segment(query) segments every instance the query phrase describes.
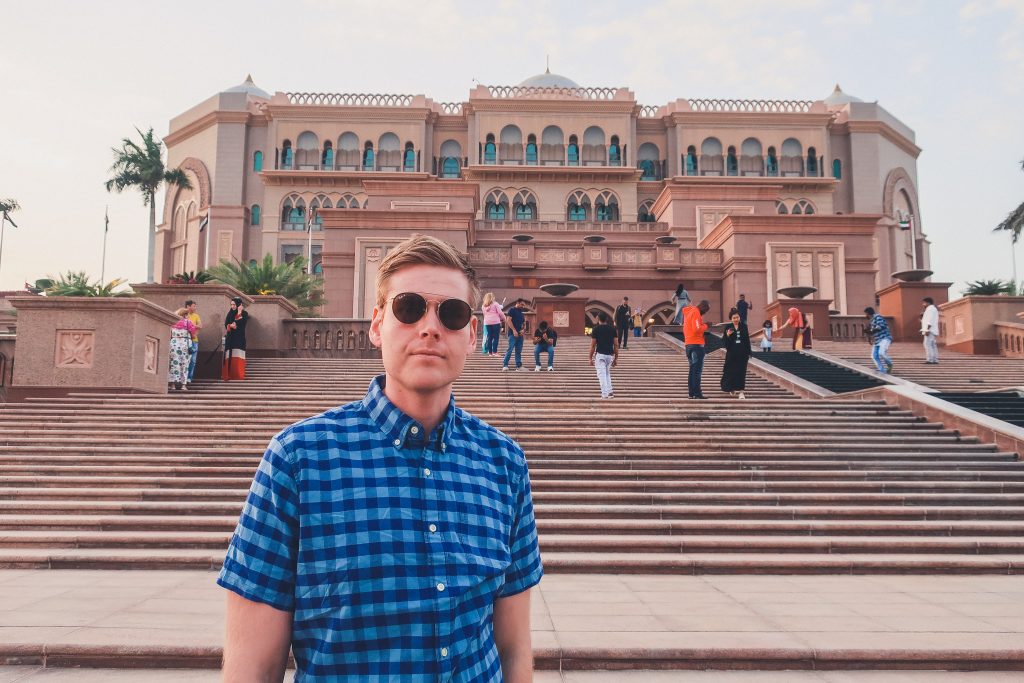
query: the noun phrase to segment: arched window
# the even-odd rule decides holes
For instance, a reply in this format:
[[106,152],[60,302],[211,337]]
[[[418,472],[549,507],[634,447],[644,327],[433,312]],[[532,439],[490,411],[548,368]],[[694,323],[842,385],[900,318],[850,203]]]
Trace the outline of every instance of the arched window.
[[305,131],[298,136],[296,143],[297,150],[296,154],[297,168],[301,170],[313,170],[318,169],[321,162],[320,157],[319,144],[317,136],[313,133],[309,131]]
[[540,153],[540,163],[543,165],[563,165],[565,162],[565,155],[564,136],[562,130],[557,126],[552,125],[547,127],[542,131]]
[[642,171],[641,180],[658,180],[660,175],[659,171],[660,161],[660,151],[656,145],[648,142],[640,145],[637,151],[638,167]]
[[797,140],[793,138],[789,138],[784,140],[781,146],[780,175],[790,177],[803,175],[803,151],[802,144]]
[[535,197],[531,191],[527,190],[520,190],[515,197],[513,201],[515,220],[520,221],[529,221],[536,220],[537,216],[537,202]]
[[595,220],[600,221],[619,221],[619,208],[617,198],[614,194],[609,191],[603,191],[597,198],[595,202]]
[[609,165],[614,166],[620,166],[622,163],[622,158],[621,149],[618,136],[613,135],[610,140],[608,151]]
[[259,205],[255,204],[250,207],[250,225],[254,227],[261,225],[261,208]]
[[174,221],[172,227],[172,239],[174,243],[179,243],[185,241],[185,230],[186,226],[185,217],[185,211],[184,207],[180,207],[175,211]]
[[332,141],[325,141],[321,161],[321,168],[325,170],[333,170],[335,157]]
[[744,140],[741,146],[740,171],[740,175],[747,176],[759,176],[764,175],[764,162],[762,154],[763,147],[759,140],[751,137]]
[[416,169],[416,153],[412,142],[407,142],[405,146],[403,162],[403,170],[406,172],[414,172]]
[[322,231],[322,217],[319,211],[320,208],[328,208],[331,204],[330,200],[323,195],[319,195],[310,202],[309,209],[311,213],[312,224],[311,229],[314,231]]
[[807,199],[800,199],[793,207],[792,213],[797,215],[802,214],[807,215],[811,215],[815,214],[814,206]]
[[285,199],[282,208],[282,230],[304,230],[305,226],[304,223],[305,219],[306,205],[304,200],[296,195],[291,195]]
[[510,124],[502,128],[499,135],[499,163],[504,164],[512,164],[517,165],[523,163],[523,140],[521,131],[516,125]]
[[649,199],[641,203],[638,209],[638,222],[656,222],[656,218],[653,213],[653,208],[654,200]]
[[567,202],[567,220],[572,221],[585,221],[589,219],[590,203],[590,198],[581,190],[577,190],[570,195]]
[[503,191],[496,189],[489,192],[485,200],[485,216],[486,220],[503,221],[507,219],[509,202],[507,197]]
[[529,134],[525,154],[525,160],[527,165],[537,165],[538,161],[538,149],[536,141],[536,136],[533,134]]
[[720,176],[724,174],[723,145],[717,138],[709,137],[702,142],[699,164],[700,174],[706,176]]
[[377,154],[377,170],[397,172],[401,170],[402,164],[402,147],[398,136],[393,133],[389,132],[382,135],[378,141]]
[[353,132],[345,132],[338,138],[337,152],[335,160],[336,168],[342,170],[356,171],[360,169],[362,165],[362,156],[360,148],[359,139]]
[[785,215],[789,214],[789,210],[784,202],[780,200],[776,200],[775,205],[777,213],[781,215]]
[[776,154],[776,150],[774,146],[769,146],[766,162],[767,176],[777,176],[779,171],[778,163],[778,159]]
[[337,208],[346,209],[357,209],[362,208],[358,199],[353,195],[349,193],[344,193],[337,203]]
[[484,164],[496,164],[496,151],[495,136],[489,133],[486,137],[486,142],[484,148]]
[[263,155],[262,151],[255,151],[253,157],[253,171],[258,173],[262,171],[263,165]]
[[293,168],[294,164],[294,156],[291,140],[284,140],[282,144],[281,161],[281,167],[285,170],[289,170]]
[[689,145],[687,149],[685,164],[685,171],[686,175],[698,175],[698,163],[695,146]]
[[842,164],[840,159],[834,159],[832,165],[832,174],[834,179],[838,180],[842,180]]
[[569,144],[567,150],[567,161],[569,166],[579,166],[579,147],[577,135],[570,135],[569,140]]
[[732,176],[738,176],[738,161],[735,148],[734,146],[729,146],[726,161],[726,165],[727,175]]
[[605,135],[602,128],[595,126],[591,126],[585,130],[583,139],[582,160],[583,165],[594,165],[603,166],[607,164],[605,145]]
[[818,161],[815,148],[809,146],[807,156],[807,176],[818,176]]
[[362,164],[364,171],[374,171],[376,164],[373,144],[371,141],[367,141],[364,145]]
[[440,153],[442,158],[441,167],[441,177],[446,178],[458,178],[460,175],[461,159],[462,155],[461,145],[456,140],[447,140],[440,146]]

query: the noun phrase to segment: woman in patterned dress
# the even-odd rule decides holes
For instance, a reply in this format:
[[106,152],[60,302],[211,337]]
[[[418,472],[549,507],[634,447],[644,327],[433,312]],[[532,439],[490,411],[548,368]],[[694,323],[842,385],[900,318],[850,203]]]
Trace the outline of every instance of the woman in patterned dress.
[[184,308],[180,308],[174,313],[182,318],[171,327],[171,338],[169,348],[169,380],[175,390],[187,390],[188,376],[188,370],[190,359],[192,337],[197,331],[195,324],[185,316],[188,311]]

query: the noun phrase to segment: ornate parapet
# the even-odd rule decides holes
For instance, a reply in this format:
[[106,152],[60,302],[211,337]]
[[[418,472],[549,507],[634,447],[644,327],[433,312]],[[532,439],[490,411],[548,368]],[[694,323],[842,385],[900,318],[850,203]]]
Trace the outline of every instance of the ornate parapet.
[[369,341],[370,319],[342,318],[290,318],[282,321],[285,344],[282,355],[289,357],[354,358],[380,358],[380,350]]
[[[1000,355],[1015,358],[1024,358],[1024,323],[1005,321],[1007,322],[996,322],[995,326],[998,348]],[[2,344],[2,338],[0,338],[0,344]]]

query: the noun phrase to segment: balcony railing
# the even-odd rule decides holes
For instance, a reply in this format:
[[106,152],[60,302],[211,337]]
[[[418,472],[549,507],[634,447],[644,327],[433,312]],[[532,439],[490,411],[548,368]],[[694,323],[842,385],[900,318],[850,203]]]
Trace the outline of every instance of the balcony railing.
[[681,158],[681,166],[684,175],[691,176],[762,177],[824,177],[824,157],[780,156],[779,157],[756,155],[703,154],[699,155],[683,154]]
[[628,145],[582,144],[571,144],[499,143],[494,146],[492,154],[487,151],[488,143],[480,143],[478,147],[479,163],[483,165],[504,165],[590,167],[619,167],[628,166]]
[[1005,321],[995,322],[996,334],[997,338],[999,353],[1003,356],[1015,358],[1024,358],[1024,324],[1020,323]]
[[530,234],[545,233],[580,233],[584,234],[607,233],[649,233],[668,234],[668,223],[654,222],[592,221],[497,221],[481,220],[476,222],[478,231],[486,231]]
[[[374,151],[371,157],[365,151],[355,150],[329,150],[330,154],[318,149],[309,149],[297,150],[290,154],[285,154],[278,148],[275,152],[274,170],[297,171],[338,171],[361,172],[407,172],[412,173],[424,171],[421,150],[396,150]],[[407,155],[411,151],[413,156]]]
[[365,319],[335,318],[292,318],[283,320],[287,348],[284,353],[290,357],[374,358],[380,358],[380,350],[370,342],[368,334],[370,321]]

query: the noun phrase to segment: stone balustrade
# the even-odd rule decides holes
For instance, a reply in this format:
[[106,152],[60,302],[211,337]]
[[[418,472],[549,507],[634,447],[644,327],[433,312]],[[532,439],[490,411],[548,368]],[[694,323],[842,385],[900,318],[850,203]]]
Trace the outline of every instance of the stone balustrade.
[[999,354],[1003,356],[1015,358],[1024,358],[1024,323],[1008,322],[996,322],[995,325]]
[[282,355],[286,357],[368,358],[380,358],[380,350],[369,341],[369,319],[353,318],[289,318],[282,321],[285,344]]

